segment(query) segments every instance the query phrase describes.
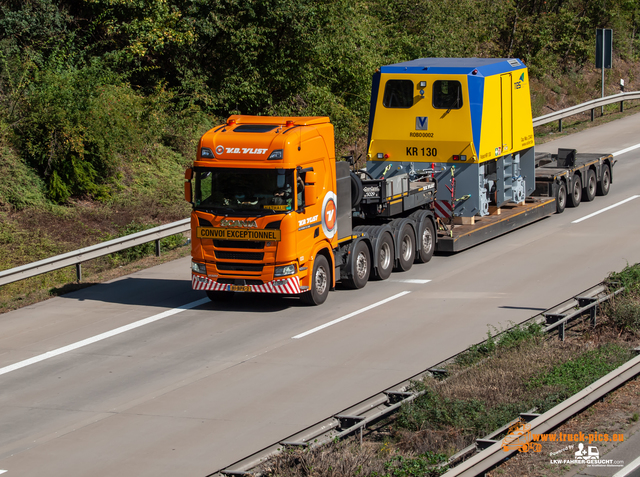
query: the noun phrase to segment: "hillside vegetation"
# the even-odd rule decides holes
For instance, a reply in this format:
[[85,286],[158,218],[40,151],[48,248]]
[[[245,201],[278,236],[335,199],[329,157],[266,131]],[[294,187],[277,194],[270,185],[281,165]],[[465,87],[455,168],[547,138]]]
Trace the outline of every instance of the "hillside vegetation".
[[618,78],[624,78],[629,90],[640,89],[635,73],[640,57],[640,3],[636,0],[240,0],[0,0],[0,270],[109,238],[127,231],[184,217],[189,209],[181,198],[182,171],[191,162],[199,135],[230,114],[329,115],[335,125],[339,152],[364,152],[371,76],[378,66],[421,57],[520,57],[529,66],[532,80],[534,115],[599,96],[599,75],[594,68],[594,28],[614,28],[614,71],[608,71],[608,92],[617,92]]

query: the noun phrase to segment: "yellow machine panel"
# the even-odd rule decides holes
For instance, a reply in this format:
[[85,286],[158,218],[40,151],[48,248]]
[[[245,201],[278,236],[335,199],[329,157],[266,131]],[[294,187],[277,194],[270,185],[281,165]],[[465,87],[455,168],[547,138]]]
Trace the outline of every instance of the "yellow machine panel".
[[439,58],[425,58],[379,68],[373,78],[369,128],[369,143],[367,171],[373,178],[390,177],[396,174],[419,174],[429,170],[438,181],[438,201],[447,203],[452,216],[487,215],[490,204],[499,206],[507,202],[520,203],[535,190],[535,160],[528,74],[526,66],[519,59]]

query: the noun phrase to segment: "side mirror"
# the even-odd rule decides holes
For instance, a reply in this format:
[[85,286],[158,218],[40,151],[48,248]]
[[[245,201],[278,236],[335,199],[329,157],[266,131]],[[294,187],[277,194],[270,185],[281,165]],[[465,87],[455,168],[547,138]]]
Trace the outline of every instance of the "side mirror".
[[314,184],[316,183],[316,173],[313,171],[307,171],[305,175],[305,185]]
[[193,171],[190,167],[185,172],[185,181],[184,186],[185,200],[190,203],[194,202],[193,201],[192,198],[192,189],[191,178],[192,180]]
[[304,190],[304,194],[305,206],[311,206],[316,204],[317,198],[316,185],[314,184],[307,184]]
[[185,199],[187,202],[192,203],[192,187],[191,182],[188,182],[188,181],[184,183],[184,187]]
[[310,206],[315,205],[317,201],[316,180],[316,173],[312,170],[306,172],[305,177],[305,187],[304,192],[305,196],[304,198],[306,206]]

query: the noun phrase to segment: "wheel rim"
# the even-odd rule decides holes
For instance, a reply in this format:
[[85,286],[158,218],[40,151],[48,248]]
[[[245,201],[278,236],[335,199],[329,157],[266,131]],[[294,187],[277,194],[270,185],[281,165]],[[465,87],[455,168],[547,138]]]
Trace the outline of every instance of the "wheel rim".
[[324,267],[320,267],[316,270],[315,279],[315,287],[316,291],[319,295],[323,295],[326,289],[328,281],[327,278],[327,273]]
[[580,198],[581,191],[580,190],[580,185],[576,180],[574,183],[574,187],[573,194],[574,202],[577,202]]
[[609,171],[609,169],[606,169],[603,175],[602,181],[604,190],[608,190],[610,182]]
[[566,198],[566,191],[563,186],[562,188],[560,188],[558,195],[558,202],[561,208],[563,208],[565,204]]
[[402,244],[402,256],[404,261],[408,261],[411,259],[413,251],[412,250],[411,241],[410,236],[406,235],[403,237]]
[[596,186],[596,180],[595,175],[591,174],[589,178],[588,190],[590,195],[594,195],[595,194]]
[[424,232],[423,230],[422,239],[422,248],[423,252],[428,254],[431,250],[432,245],[433,243],[433,239],[429,229],[426,226]]
[[379,263],[381,269],[386,270],[390,266],[391,260],[391,249],[388,243],[386,242],[381,245],[379,256]]
[[358,255],[356,261],[356,272],[357,276],[361,279],[365,278],[368,269],[367,266],[367,258],[364,251],[361,251]]

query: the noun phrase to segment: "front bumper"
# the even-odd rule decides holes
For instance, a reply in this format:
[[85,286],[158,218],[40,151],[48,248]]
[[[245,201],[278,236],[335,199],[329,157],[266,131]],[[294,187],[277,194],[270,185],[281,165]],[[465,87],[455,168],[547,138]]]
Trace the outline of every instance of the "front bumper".
[[268,282],[261,285],[246,285],[244,290],[232,290],[233,285],[220,283],[202,275],[192,273],[192,287],[194,290],[211,291],[234,291],[260,293],[265,293],[289,295],[294,295],[301,294],[300,281],[297,276],[288,277]]

